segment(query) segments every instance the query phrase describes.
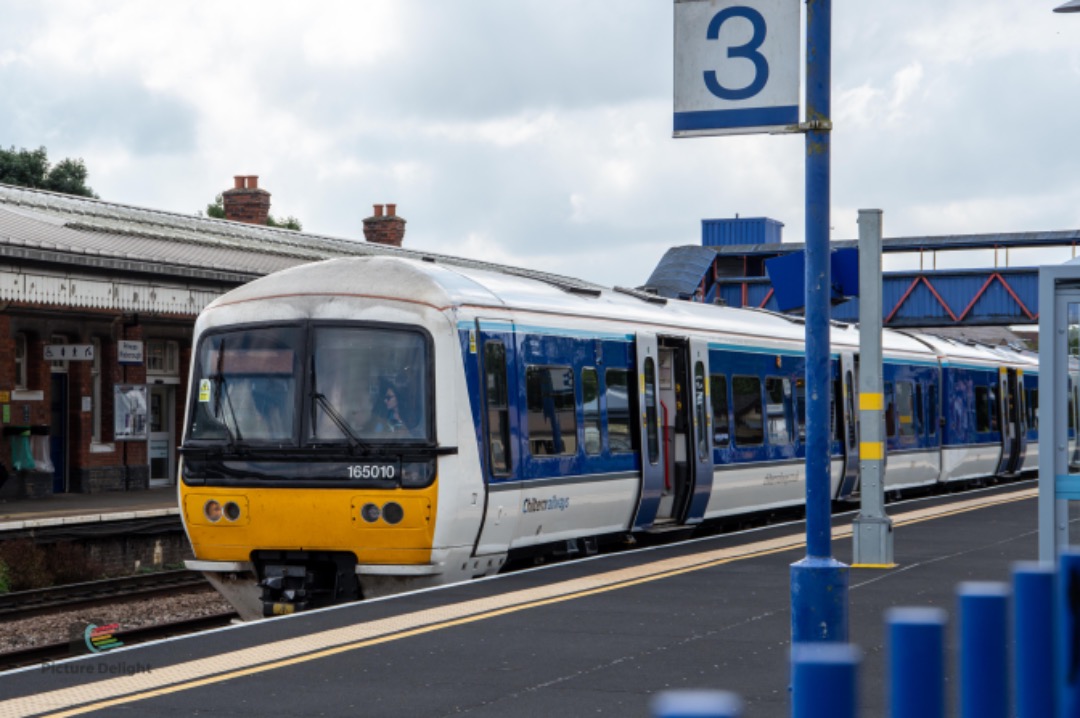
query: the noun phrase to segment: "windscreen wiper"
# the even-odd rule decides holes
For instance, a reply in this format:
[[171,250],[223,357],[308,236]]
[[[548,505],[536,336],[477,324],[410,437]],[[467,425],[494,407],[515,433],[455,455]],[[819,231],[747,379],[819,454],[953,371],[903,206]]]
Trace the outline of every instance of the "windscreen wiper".
[[[325,395],[318,392],[315,367],[315,358],[314,353],[311,358],[311,364],[310,368],[311,374],[312,399],[316,400],[335,425],[347,439],[351,450],[364,449],[368,448],[352,431],[347,421]],[[314,425],[314,415],[312,419]],[[312,409],[314,413],[314,405]]]
[[[230,449],[236,451],[238,442],[243,440],[242,435],[234,408],[231,402],[231,398],[227,392],[227,384],[223,370],[225,349],[225,342],[224,337],[220,343],[216,372],[211,378],[216,383],[214,410],[214,417],[221,417],[221,424],[226,433]],[[223,395],[225,405],[235,428],[235,434],[229,427],[228,422],[221,411]]]

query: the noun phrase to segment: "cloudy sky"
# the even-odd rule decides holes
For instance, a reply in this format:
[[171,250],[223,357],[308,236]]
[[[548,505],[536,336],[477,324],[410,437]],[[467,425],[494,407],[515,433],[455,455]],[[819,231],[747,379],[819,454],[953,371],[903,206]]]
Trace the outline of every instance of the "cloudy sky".
[[[352,0],[340,2],[83,0],[0,0],[0,145],[48,149],[51,160],[81,156],[90,170],[89,184],[105,200],[187,213],[202,209],[239,174],[256,174],[272,195],[272,214],[298,216],[307,231],[359,239],[373,203],[396,202],[408,225],[405,245],[556,271],[608,284],[641,285],[669,246],[699,243],[701,218],[766,215],[785,223],[785,240],[803,241],[803,140],[799,135],[672,139],[673,11],[671,0]],[[884,209],[886,237],[1080,228],[1080,16],[1050,12],[1064,0],[833,0],[833,239],[854,239],[859,207]]]

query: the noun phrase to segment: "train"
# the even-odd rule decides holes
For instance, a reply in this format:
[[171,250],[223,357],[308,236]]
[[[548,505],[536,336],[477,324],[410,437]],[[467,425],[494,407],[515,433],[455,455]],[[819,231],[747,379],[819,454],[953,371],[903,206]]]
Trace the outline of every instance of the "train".
[[[604,287],[557,275],[465,260],[404,253],[332,259],[290,268],[229,291],[207,306],[196,321],[178,486],[183,523],[194,553],[187,567],[201,572],[249,620],[493,575],[521,554],[594,552],[599,542],[690,530],[706,524],[798,507],[805,502],[806,393],[803,319],[775,313],[666,299],[638,288]],[[1019,348],[978,345],[926,334],[885,330],[882,339],[886,438],[885,490],[890,492],[1019,475],[1038,466],[1038,356]],[[859,492],[858,327],[832,322],[831,498],[848,501]]]

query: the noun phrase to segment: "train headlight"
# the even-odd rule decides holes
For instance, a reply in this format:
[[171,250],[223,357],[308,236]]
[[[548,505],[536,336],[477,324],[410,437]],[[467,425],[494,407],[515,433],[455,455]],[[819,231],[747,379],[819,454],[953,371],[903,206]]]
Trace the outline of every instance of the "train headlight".
[[382,508],[382,516],[386,523],[393,525],[400,523],[404,517],[404,511],[401,505],[395,502],[387,502]]
[[241,512],[240,506],[236,503],[231,501],[224,505],[223,512],[226,518],[230,521],[235,521],[240,518]]
[[381,512],[378,506],[372,503],[367,503],[361,509],[360,513],[363,520],[369,523],[374,523],[380,518]]
[[222,506],[218,501],[211,499],[204,504],[204,514],[209,521],[215,523],[221,519],[222,515]]
[[427,461],[415,461],[403,462],[402,466],[401,481],[402,488],[417,488],[427,486],[431,484],[435,477],[435,460],[429,460]]

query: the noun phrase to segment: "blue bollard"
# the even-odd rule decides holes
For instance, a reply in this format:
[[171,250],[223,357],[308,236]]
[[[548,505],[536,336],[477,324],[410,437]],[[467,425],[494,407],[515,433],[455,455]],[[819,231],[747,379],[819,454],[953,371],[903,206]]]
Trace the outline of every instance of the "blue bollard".
[[830,643],[805,643],[794,645],[791,651],[793,689],[792,696],[792,718],[854,718],[858,715],[857,694],[857,672],[860,656],[858,649],[850,644]]
[[739,718],[742,714],[742,703],[736,694],[727,691],[707,690],[675,690],[662,692],[652,701],[652,711],[654,718]]
[[945,718],[945,669],[944,646],[947,613],[942,609],[928,608],[894,608],[885,612],[888,627],[890,711],[891,718]]
[[962,718],[1007,718],[1009,709],[1008,693],[1007,642],[1008,587],[1004,583],[966,582],[959,585],[960,665],[960,702]]
[[1032,562],[1015,564],[1013,571],[1013,634],[1014,638],[1013,663],[1016,680],[1015,686],[1015,715],[1019,718],[1045,718],[1054,715],[1054,633],[1053,629],[1054,599],[1054,569],[1049,565]]
[[1059,558],[1056,586],[1055,629],[1057,648],[1056,653],[1057,715],[1066,718],[1080,716],[1080,552],[1072,549],[1061,552]]

